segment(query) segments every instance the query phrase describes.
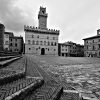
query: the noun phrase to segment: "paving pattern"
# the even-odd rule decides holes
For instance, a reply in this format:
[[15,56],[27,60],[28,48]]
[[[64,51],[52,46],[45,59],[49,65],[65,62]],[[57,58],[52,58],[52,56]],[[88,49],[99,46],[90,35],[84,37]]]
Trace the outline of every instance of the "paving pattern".
[[[73,57],[67,57],[69,58],[62,57],[46,56],[32,56],[31,54],[32,59],[37,63],[40,64],[38,65],[50,75],[48,76],[52,76],[54,80],[55,79],[58,79],[55,81],[61,82],[64,87],[65,90],[76,90],[80,93],[81,93],[83,97],[87,97],[91,99],[89,100],[96,99],[94,100],[99,100],[100,98],[100,58],[88,58],[82,57],[84,58],[78,57],[80,58],[76,57],[75,58]],[[65,98],[68,96],[62,95],[62,99],[63,97]]]
[[12,82],[5,85],[1,85],[0,88],[0,100],[3,100],[7,97],[22,89],[35,82],[36,82],[36,79],[32,78],[23,78]]
[[[44,81],[45,81],[43,85],[38,89],[30,94],[31,95],[26,96],[24,100],[47,100],[52,99],[54,94],[55,94],[56,97],[57,93],[59,93],[59,92],[62,88],[61,84],[58,83],[57,80],[56,80],[52,77],[46,72],[42,69],[44,68],[39,67],[43,65],[42,63],[35,59],[30,57],[31,56],[27,56],[27,67],[28,65],[27,72],[28,70],[27,75],[42,77],[43,77]],[[34,70],[36,72],[33,72]],[[32,70],[33,68],[33,71]],[[38,73],[40,74],[37,74]]]

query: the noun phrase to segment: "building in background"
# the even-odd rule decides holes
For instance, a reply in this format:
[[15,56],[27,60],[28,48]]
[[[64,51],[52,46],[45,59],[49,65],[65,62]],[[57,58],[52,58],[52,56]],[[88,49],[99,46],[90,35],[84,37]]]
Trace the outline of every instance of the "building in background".
[[90,37],[82,39],[84,40],[84,56],[87,57],[100,57],[100,29],[97,30],[97,35]]
[[4,25],[0,23],[0,52],[3,52],[4,48],[4,38],[5,26]]
[[84,46],[79,44],[74,43],[70,41],[63,43],[59,43],[58,48],[58,55],[61,56],[66,56],[64,57],[70,56],[79,57],[83,57],[84,55]]
[[4,32],[4,51],[9,51],[10,49],[9,50],[10,46],[9,48],[10,44],[10,37],[13,37],[14,36],[12,32]]
[[5,26],[2,24],[0,24],[0,52],[3,53],[23,53],[24,49],[23,51],[24,47],[24,44],[23,37],[19,36],[20,37],[16,36],[13,36],[15,35],[11,32],[5,32]]
[[26,26],[24,27],[25,33],[25,53],[35,54],[44,55],[58,55],[58,44],[59,30],[48,29],[47,26],[47,20],[48,14],[46,12],[46,8],[40,7],[40,10],[38,16],[38,27]]
[[63,57],[70,56],[70,45],[69,45],[65,43],[59,43],[58,46],[58,55],[61,56],[65,56]]
[[23,37],[19,36],[21,37],[15,36],[11,37],[10,36],[9,43],[9,48],[10,52],[17,53],[21,53],[19,54],[23,53],[24,46]]

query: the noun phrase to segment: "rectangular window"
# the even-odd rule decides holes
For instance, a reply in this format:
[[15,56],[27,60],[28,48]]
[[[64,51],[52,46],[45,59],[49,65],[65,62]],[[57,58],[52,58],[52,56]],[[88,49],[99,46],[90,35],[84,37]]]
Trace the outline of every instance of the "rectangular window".
[[53,37],[53,40],[55,40],[55,37]]
[[32,38],[34,38],[34,35],[32,35]]
[[88,47],[87,45],[87,49],[88,51]]
[[95,50],[95,46],[93,46],[93,50]]
[[11,44],[10,42],[10,46],[13,46],[12,42]]
[[99,50],[100,48],[100,44],[98,44]]
[[42,45],[42,41],[40,41],[40,45]]
[[28,40],[28,44],[31,44],[30,41],[31,40]]
[[17,47],[17,43],[15,43],[15,47]]
[[5,41],[5,44],[8,45],[10,43],[7,41]]

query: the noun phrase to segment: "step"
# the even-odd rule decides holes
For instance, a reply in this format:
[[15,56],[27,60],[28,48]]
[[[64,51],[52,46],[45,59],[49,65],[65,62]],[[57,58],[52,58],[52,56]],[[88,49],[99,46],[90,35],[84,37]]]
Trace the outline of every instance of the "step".
[[10,60],[0,61],[0,68],[4,68],[4,67],[8,66],[8,65],[16,60],[20,59],[22,57],[15,57],[17,58],[8,59]]
[[25,97],[24,100],[58,100],[63,91],[63,87],[59,84],[53,85],[49,85],[45,83],[42,85],[42,86],[35,91]]
[[39,87],[39,86],[43,84],[43,79],[41,78],[42,79],[28,78],[24,78],[20,79],[9,84],[9,83],[5,85],[1,86],[0,87],[1,88],[0,91],[1,95],[0,96],[0,100],[19,100],[23,98],[24,96],[25,98],[25,96],[29,91],[34,90]]
[[26,69],[25,71],[26,65],[25,66],[26,61],[25,63],[26,60],[23,58],[20,59],[12,63],[8,66],[7,66],[4,68],[0,69],[0,85],[4,84],[8,84],[6,83],[14,81],[20,78],[22,78],[26,76],[26,71],[25,73]]
[[64,90],[62,96],[61,94],[60,100],[81,100],[81,97],[78,91],[74,90]]
[[15,56],[6,56],[4,57],[0,57],[0,61],[3,61],[13,58],[17,57]]

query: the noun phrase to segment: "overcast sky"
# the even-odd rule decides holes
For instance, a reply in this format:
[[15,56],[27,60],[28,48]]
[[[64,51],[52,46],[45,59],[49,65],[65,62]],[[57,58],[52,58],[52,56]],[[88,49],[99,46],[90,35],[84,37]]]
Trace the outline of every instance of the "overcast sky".
[[48,23],[47,27],[51,29],[56,29],[60,30],[59,42],[72,41],[78,43],[83,44],[83,40],[82,39],[86,37],[93,36],[97,34],[96,32],[100,27],[100,0],[0,0],[0,22],[4,24],[6,28],[6,31],[9,31],[14,32],[15,35],[22,35],[24,38],[24,25],[27,25],[38,26],[38,13],[40,6],[46,7],[46,8],[48,15]]

